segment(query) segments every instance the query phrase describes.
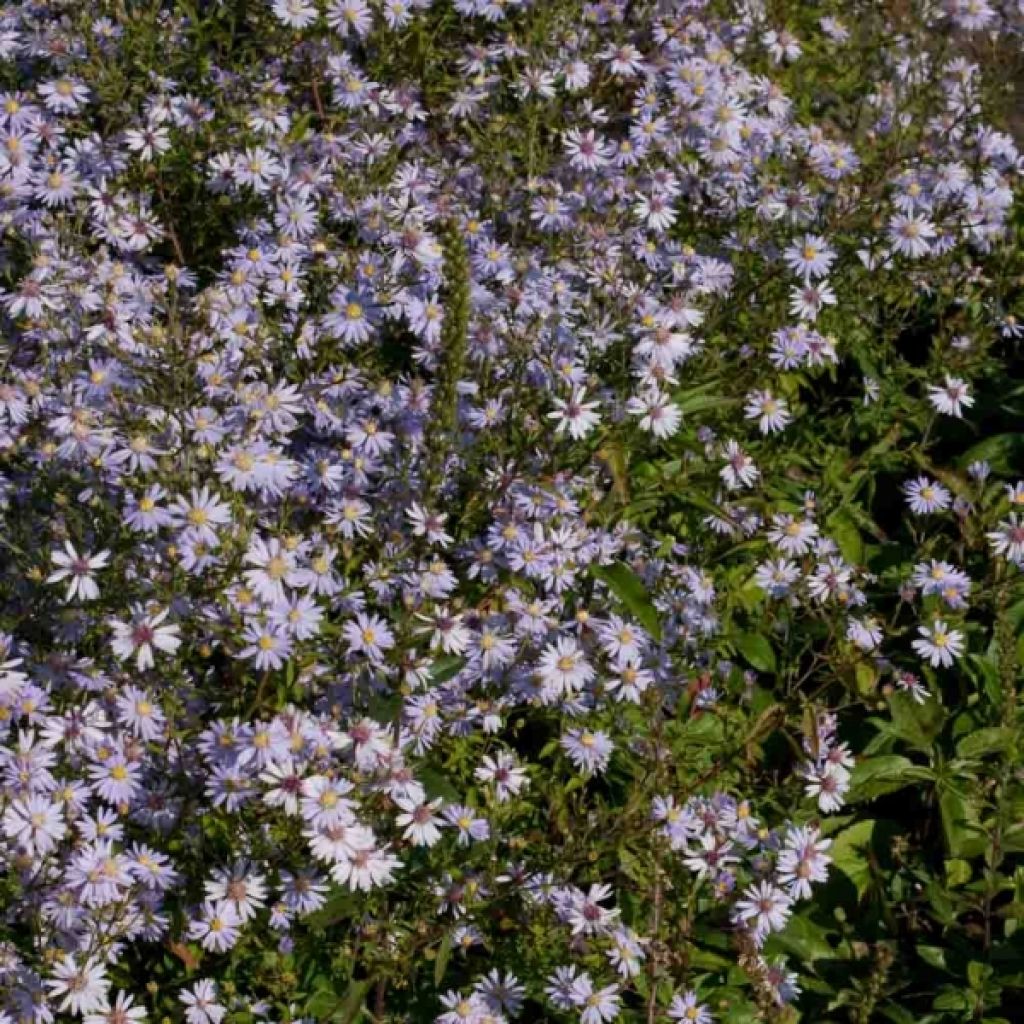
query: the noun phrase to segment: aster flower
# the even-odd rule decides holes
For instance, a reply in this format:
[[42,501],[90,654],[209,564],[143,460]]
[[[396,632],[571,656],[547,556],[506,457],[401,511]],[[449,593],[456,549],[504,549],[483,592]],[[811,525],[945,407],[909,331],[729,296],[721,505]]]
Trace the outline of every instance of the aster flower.
[[268,541],[256,536],[252,541],[244,557],[245,563],[254,567],[245,571],[244,577],[248,586],[259,596],[267,602],[283,602],[286,598],[284,587],[286,581],[296,568],[295,554],[286,548],[278,539],[272,538]]
[[933,667],[950,667],[954,660],[962,656],[965,648],[963,634],[957,630],[948,628],[942,620],[936,619],[931,626],[922,626],[918,628],[919,637],[912,642],[913,649]]
[[3,813],[3,829],[6,837],[30,854],[47,854],[65,835],[67,831],[62,808],[49,797],[41,795],[30,795],[13,801]]
[[696,993],[692,991],[685,991],[674,995],[666,1012],[669,1018],[682,1024],[712,1024],[713,1019],[710,1011],[706,1005],[700,1002]]
[[797,519],[787,514],[773,515],[772,526],[767,532],[767,536],[786,556],[801,555],[810,550],[819,533],[819,528],[814,521],[806,518]]
[[164,624],[169,612],[167,608],[154,613],[148,613],[136,606],[134,618],[127,622],[115,619],[110,620],[109,624],[113,634],[111,645],[114,655],[123,661],[134,656],[139,672],[155,666],[154,650],[174,655],[181,643],[179,636],[180,628],[175,624]]
[[792,420],[785,400],[775,397],[771,391],[765,390],[751,392],[747,397],[744,411],[747,419],[757,419],[759,423],[759,428],[762,434],[776,433],[782,430]]
[[201,979],[189,989],[185,989],[180,993],[179,998],[185,1008],[185,1016],[188,1024],[221,1024],[227,1013],[227,1008],[220,1003],[217,985],[212,979]]
[[107,1006],[110,983],[103,965],[91,959],[79,959],[68,953],[53,968],[52,977],[46,981],[46,986],[60,1011],[80,1015],[90,1014]]
[[165,718],[163,712],[146,691],[134,686],[129,685],[122,690],[116,700],[120,722],[144,741],[152,741],[158,739],[164,732]]
[[726,460],[726,464],[720,471],[720,475],[726,486],[731,490],[752,486],[760,476],[760,472],[749,455],[743,451],[736,441],[731,440],[726,443],[723,456]]
[[974,403],[974,399],[969,390],[969,385],[960,378],[946,374],[944,386],[928,386],[929,400],[936,410],[944,414],[958,418],[962,418],[964,407],[970,408]]
[[919,515],[931,514],[949,508],[952,500],[951,495],[947,488],[925,476],[921,476],[904,484],[903,488],[910,510]]
[[84,1024],[143,1024],[147,1016],[145,1008],[134,1003],[134,997],[125,991],[118,991],[115,999],[107,1006],[85,1014],[84,1019]]
[[897,671],[894,675],[894,679],[897,689],[909,694],[916,704],[924,704],[930,696],[930,692],[917,675],[911,672],[903,671]]
[[430,512],[418,503],[413,503],[406,511],[406,515],[412,527],[413,536],[425,537],[429,543],[447,547],[453,542],[453,538],[444,530],[444,523],[447,518],[447,514]]
[[627,404],[627,411],[632,415],[640,417],[640,428],[660,439],[672,436],[677,432],[682,421],[682,414],[678,407],[665,395],[655,388],[640,396],[634,396]]
[[842,764],[826,761],[823,765],[807,764],[800,770],[805,780],[805,793],[810,797],[816,797],[819,809],[826,813],[833,813],[841,809],[844,803],[844,798],[850,784],[850,772]]
[[793,561],[786,559],[779,559],[760,564],[754,574],[754,582],[774,599],[782,599],[789,596],[795,583],[800,579],[801,574],[798,565]]
[[38,93],[48,110],[61,114],[75,113],[87,102],[90,94],[87,86],[79,80],[68,77],[64,77],[42,83],[38,88]]
[[234,864],[230,869],[222,868],[215,870],[212,877],[204,883],[204,887],[207,898],[219,905],[229,904],[240,924],[250,921],[266,903],[267,889],[264,876],[253,869],[252,865],[243,861]]
[[205,900],[198,916],[189,923],[188,934],[191,939],[199,941],[203,948],[218,953],[224,952],[234,946],[239,939],[241,922],[232,904],[226,902],[216,903],[210,900]]
[[932,240],[936,237],[936,229],[933,223],[923,216],[898,214],[892,217],[889,222],[888,235],[894,251],[913,259],[921,258],[930,252]]
[[262,670],[276,670],[281,668],[289,658],[293,649],[293,640],[281,626],[270,622],[262,624],[254,621],[247,624],[241,638],[245,645],[238,651],[238,657],[251,660],[256,668]]
[[1005,558],[1019,567],[1024,567],[1024,519],[1015,513],[1011,513],[1007,519],[999,522],[997,529],[986,534],[988,540],[995,554]]
[[351,654],[363,654],[373,662],[382,662],[386,651],[394,647],[394,637],[386,622],[378,616],[371,616],[359,613],[356,618],[345,623],[343,627],[343,634]]
[[575,391],[571,399],[567,400],[557,398],[554,400],[555,410],[548,414],[549,419],[556,421],[555,433],[559,435],[567,433],[574,440],[579,440],[587,436],[601,421],[601,415],[594,410],[599,409],[599,403],[585,401],[585,393],[582,388]]
[[505,802],[516,796],[529,785],[529,781],[524,770],[513,755],[506,751],[500,751],[494,757],[485,754],[474,772],[474,776],[480,783],[493,785],[495,797],[498,802]]
[[601,989],[590,991],[582,996],[580,1018],[581,1024],[603,1024],[608,1021],[614,1020],[619,1014],[621,1003],[618,984],[612,984]]
[[521,1011],[526,990],[524,986],[512,972],[507,971],[503,974],[497,969],[493,969],[474,983],[474,993],[478,995],[491,1013],[515,1017]]
[[610,886],[603,884],[590,885],[588,892],[577,891],[573,893],[566,918],[573,934],[594,935],[601,934],[609,928],[618,916],[619,912],[616,908],[601,907],[601,902],[610,898],[612,894]]
[[218,539],[217,532],[219,528],[230,524],[232,518],[230,508],[205,486],[200,489],[193,488],[189,497],[179,496],[168,510],[175,525],[208,544],[215,545]]
[[441,827],[445,821],[434,812],[441,806],[442,801],[438,799],[428,802],[419,802],[412,800],[397,798],[396,803],[402,813],[396,816],[396,825],[403,828],[403,837],[416,846],[434,846],[441,838]]
[[98,585],[93,577],[96,571],[107,566],[111,554],[109,550],[103,550],[94,555],[78,553],[70,541],[65,541],[64,551],[56,550],[51,554],[51,560],[57,567],[47,578],[48,584],[69,580],[65,599],[69,602],[78,598],[83,602],[97,599],[100,593]]
[[560,694],[570,695],[586,686],[594,677],[595,671],[574,639],[570,637],[564,637],[545,648],[537,667],[538,674],[544,687]]
[[475,841],[482,841],[490,838],[490,825],[487,819],[483,817],[478,817],[472,808],[462,805],[452,804],[444,809],[444,819],[457,830],[458,845],[463,846]]
[[821,236],[813,235],[805,235],[802,239],[794,243],[784,251],[783,258],[788,266],[795,272],[806,278],[819,278],[827,275],[836,257],[835,253]]
[[354,891],[369,891],[373,888],[388,884],[394,880],[394,873],[402,865],[397,857],[385,850],[365,846],[331,866],[331,876],[336,883],[346,885]]
[[310,0],[273,0],[272,11],[277,19],[288,27],[298,29],[306,28],[316,20],[317,14],[316,8]]
[[779,882],[788,889],[792,899],[805,899],[811,896],[811,883],[825,881],[830,860],[825,851],[831,846],[831,839],[822,839],[818,829],[807,826],[794,827],[787,831],[784,848],[780,851],[777,867]]
[[751,928],[756,944],[761,945],[771,932],[783,930],[792,910],[792,902],[790,896],[783,890],[767,881],[762,881],[744,890],[743,899],[737,901],[734,911],[735,919]]
[[560,740],[560,744],[577,769],[586,774],[600,774],[607,766],[614,748],[614,744],[608,735],[600,730],[580,729],[574,728],[568,730]]
[[612,929],[610,936],[611,944],[605,953],[611,965],[615,967],[620,977],[624,979],[634,978],[638,976],[646,956],[644,949],[637,935],[631,928],[619,925]]

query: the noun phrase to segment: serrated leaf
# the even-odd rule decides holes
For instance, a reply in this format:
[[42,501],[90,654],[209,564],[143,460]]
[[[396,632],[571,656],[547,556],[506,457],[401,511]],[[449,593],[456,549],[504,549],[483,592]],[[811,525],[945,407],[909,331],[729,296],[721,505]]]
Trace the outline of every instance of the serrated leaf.
[[607,566],[590,565],[590,571],[593,576],[607,585],[613,594],[647,631],[656,640],[660,641],[662,635],[660,617],[651,600],[643,583],[630,567],[620,561]]

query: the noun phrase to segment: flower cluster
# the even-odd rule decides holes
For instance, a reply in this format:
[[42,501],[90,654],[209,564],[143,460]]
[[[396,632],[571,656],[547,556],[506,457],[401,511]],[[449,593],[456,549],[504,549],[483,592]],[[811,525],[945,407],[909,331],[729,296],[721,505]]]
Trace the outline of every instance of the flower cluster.
[[[918,677],[965,657],[983,573],[1024,569],[1024,486],[976,460],[965,474],[922,462],[901,486],[917,544],[911,566],[873,568],[847,509],[869,469],[798,461],[795,442],[845,360],[865,383],[836,399],[855,433],[899,388],[842,319],[859,287],[933,286],[968,288],[992,338],[1021,331],[970,268],[1005,244],[1021,159],[1012,139],[984,121],[976,65],[893,39],[861,98],[870,129],[812,120],[779,83],[804,48],[753,3],[722,17],[702,1],[569,3],[522,0],[274,0],[265,4],[150,5],[146,15],[43,0],[0,12],[0,53],[17,80],[0,95],[0,510],[0,853],[4,857],[0,1019],[45,1024],[61,1013],[102,1024],[181,1016],[190,1024],[220,1024],[231,1010],[274,1021],[309,1015],[344,960],[356,999],[401,1012],[414,1005],[441,1024],[489,1024],[550,1011],[598,1024],[641,1004],[663,1019],[709,1024],[711,979],[665,965],[666,919],[637,912],[637,890],[661,907],[668,883],[754,959],[753,974],[781,1006],[799,995],[799,980],[766,945],[828,874],[830,844],[814,815],[841,809],[855,763],[834,717],[800,686],[868,676],[866,700],[886,672],[921,702],[932,692]],[[751,706],[764,712],[779,650],[797,634],[811,639],[787,664],[786,700],[815,714],[800,757],[777,769],[782,797],[764,800],[719,775]],[[972,414],[987,343],[951,334],[912,380],[929,431]],[[977,3],[922,15],[923,32],[1019,31],[1014,15]],[[817,44],[839,57],[850,35],[839,19],[822,17]],[[753,762],[763,729],[740,743]],[[990,561],[963,554],[979,536]],[[694,754],[689,780],[672,760]]]

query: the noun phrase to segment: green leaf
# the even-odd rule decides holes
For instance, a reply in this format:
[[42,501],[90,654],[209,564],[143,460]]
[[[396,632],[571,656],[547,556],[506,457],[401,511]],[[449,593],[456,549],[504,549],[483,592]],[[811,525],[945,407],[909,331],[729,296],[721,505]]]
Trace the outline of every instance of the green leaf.
[[735,399],[712,393],[714,389],[720,386],[718,382],[713,381],[693,388],[681,390],[674,393],[672,397],[673,402],[681,411],[685,415],[713,408],[727,406],[735,403]]
[[1000,726],[980,729],[965,736],[957,745],[957,755],[961,758],[968,760],[980,758],[1011,749],[1014,741],[1014,733],[1012,729]]
[[443,938],[438,948],[434,966],[434,982],[435,986],[440,986],[451,958],[453,946],[453,933],[449,930]]
[[959,990],[951,987],[944,987],[935,999],[933,1003],[933,1007],[938,1010],[945,1010],[962,1011],[970,1008],[970,1004],[966,995]]
[[430,678],[433,683],[443,683],[455,677],[466,664],[466,658],[455,655],[447,655],[434,660],[430,670]]
[[357,902],[355,895],[350,889],[338,887],[329,897],[322,908],[302,918],[308,926],[315,931],[321,931],[327,927],[349,917],[356,908]]
[[875,819],[858,822],[834,836],[829,853],[835,867],[848,877],[856,888],[858,901],[862,898],[871,880],[870,861],[868,855],[876,823]]
[[916,948],[918,956],[928,965],[938,970],[947,971],[946,952],[942,947],[920,944]]
[[915,764],[906,757],[894,755],[885,755],[865,760],[856,765],[851,772],[850,789],[847,795],[847,802],[854,803],[872,799],[882,795],[900,790],[916,782],[934,780],[934,774],[931,770]]
[[327,1021],[340,1006],[340,999],[332,989],[324,988],[313,993],[306,1003],[306,1014],[318,1020]]
[[978,829],[978,814],[976,808],[969,804],[959,792],[949,786],[943,786],[939,798],[940,815],[949,853],[955,858],[968,858],[979,855],[986,845],[986,838]]
[[338,1011],[333,1018],[334,1024],[352,1024],[358,1017],[363,1007],[363,1000],[373,983],[373,979],[360,979],[352,982]]
[[655,640],[660,640],[662,635],[660,616],[654,606],[640,578],[623,562],[616,562],[608,566],[590,565],[591,575],[606,584],[614,595],[635,618],[639,621]]
[[971,866],[969,862],[958,858],[954,858],[945,861],[946,884],[948,888],[955,888],[965,884],[971,880],[972,874]]
[[619,866],[624,875],[639,885],[646,885],[649,880],[649,872],[645,867],[643,861],[623,845],[618,851]]
[[424,787],[429,799],[435,799],[439,797],[450,803],[459,803],[462,796],[449,779],[440,771],[431,767],[417,769],[417,777]]
[[992,975],[993,969],[990,965],[977,961],[972,961],[967,964],[967,974],[968,982],[971,988],[977,990],[981,989]]
[[957,460],[960,467],[965,468],[974,461],[987,461],[997,473],[1012,473],[1017,471],[1024,462],[1024,433],[1004,433],[989,437],[973,446]]
[[799,915],[790,918],[783,931],[773,934],[766,944],[770,952],[775,949],[795,956],[807,963],[820,959],[831,958],[834,954],[833,948],[828,941],[828,933],[826,929],[803,916]]
[[927,752],[941,731],[946,718],[946,712],[938,701],[931,699],[922,704],[918,703],[906,693],[895,693],[890,701],[890,713],[894,729],[899,737],[917,749]]
[[852,517],[843,512],[837,512],[828,518],[826,525],[828,534],[834,539],[844,559],[852,565],[859,565],[863,563],[864,557],[864,548],[863,541],[858,528]]
[[693,968],[711,971],[718,971],[729,968],[736,961],[727,956],[692,945],[688,953],[689,964]]
[[312,120],[313,114],[311,111],[302,115],[296,119],[287,136],[287,142],[292,143],[300,141],[304,138]]
[[735,636],[734,643],[738,651],[751,666],[760,672],[773,673],[777,667],[773,647],[766,636],[756,633],[742,633]]
[[722,743],[724,736],[724,725],[721,719],[713,714],[703,713],[687,719],[680,729],[680,738],[683,745],[682,749],[689,745],[716,746]]
[[1014,853],[1024,853],[1024,823],[1010,826],[1005,833],[1001,844],[1004,851]]
[[400,693],[383,693],[373,696],[369,701],[367,710],[370,717],[378,723],[393,722],[401,710],[404,702]]

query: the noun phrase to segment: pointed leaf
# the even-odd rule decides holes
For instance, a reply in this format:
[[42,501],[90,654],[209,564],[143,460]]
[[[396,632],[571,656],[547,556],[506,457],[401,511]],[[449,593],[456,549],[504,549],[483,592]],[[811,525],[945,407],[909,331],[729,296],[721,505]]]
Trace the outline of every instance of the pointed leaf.
[[916,782],[934,780],[934,773],[922,766],[917,765],[905,757],[894,755],[886,755],[868,759],[857,764],[851,772],[850,789],[847,795],[847,802],[852,803],[860,802],[902,789]]
[[607,566],[590,565],[590,572],[597,579],[606,584],[614,595],[651,635],[656,641],[662,638],[660,616],[653,604],[642,581],[630,567],[620,561]]
[[740,633],[734,640],[737,650],[752,667],[761,672],[768,673],[773,673],[777,667],[773,648],[767,637],[761,634],[753,633]]

